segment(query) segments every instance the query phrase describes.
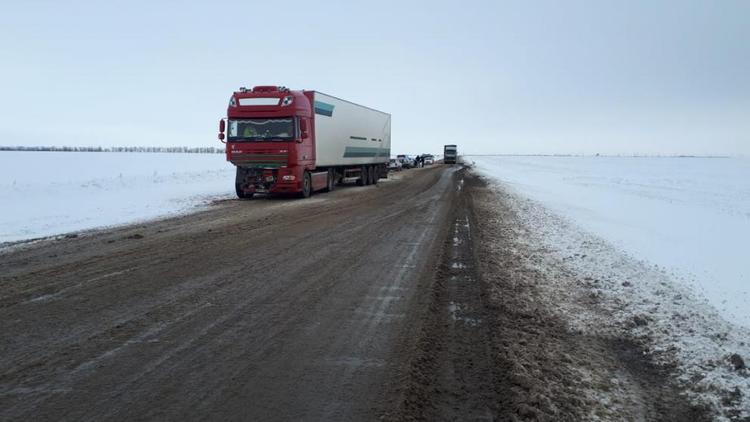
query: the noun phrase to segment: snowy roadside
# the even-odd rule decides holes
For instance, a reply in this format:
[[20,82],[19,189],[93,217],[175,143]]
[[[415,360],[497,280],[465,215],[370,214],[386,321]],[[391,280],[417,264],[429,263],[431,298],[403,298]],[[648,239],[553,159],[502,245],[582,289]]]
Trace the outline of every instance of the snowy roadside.
[[726,320],[750,329],[750,262],[747,258],[747,240],[750,236],[750,160],[737,158],[581,157],[471,157],[478,169],[521,193],[524,197],[538,201],[553,213],[568,219],[587,232],[594,234],[634,257],[645,260],[664,269],[677,281],[690,286],[709,301]]
[[[488,178],[498,199],[511,208],[522,226],[518,229],[524,244],[523,264],[528,270],[545,275],[545,282],[537,285],[546,307],[567,323],[570,331],[592,337],[633,340],[652,362],[663,368],[669,368],[675,376],[674,380],[693,403],[710,409],[719,421],[750,417],[750,374],[742,361],[750,358],[750,329],[725,321],[715,309],[687,286],[676,281],[666,271],[628,255],[613,245],[582,229],[573,222],[551,212],[539,202],[527,198],[508,185],[494,178]],[[601,392],[598,400],[605,402],[612,399],[615,391]]]
[[0,245],[7,245],[22,241],[90,230],[96,228],[129,224],[194,211],[216,200],[233,197],[234,169],[219,154],[119,153],[55,152],[0,152],[0,201],[3,205],[0,215]]

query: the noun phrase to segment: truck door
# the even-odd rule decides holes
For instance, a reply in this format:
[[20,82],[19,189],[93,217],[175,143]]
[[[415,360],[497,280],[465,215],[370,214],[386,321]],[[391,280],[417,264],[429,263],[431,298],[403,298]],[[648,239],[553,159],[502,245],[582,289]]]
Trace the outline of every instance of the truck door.
[[314,152],[314,137],[313,135],[314,131],[311,123],[311,119],[307,117],[299,117],[300,127],[300,134],[301,142],[299,150],[299,156],[300,164],[314,164],[315,155]]

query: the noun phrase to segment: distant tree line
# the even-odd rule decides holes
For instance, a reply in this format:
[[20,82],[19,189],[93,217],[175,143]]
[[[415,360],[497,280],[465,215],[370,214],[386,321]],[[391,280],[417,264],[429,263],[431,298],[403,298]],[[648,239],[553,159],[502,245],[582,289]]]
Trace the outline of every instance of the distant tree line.
[[151,153],[191,153],[212,154],[225,153],[224,148],[208,147],[167,147],[145,146],[122,146],[118,147],[84,146],[0,146],[0,151],[41,151],[64,152],[128,152]]

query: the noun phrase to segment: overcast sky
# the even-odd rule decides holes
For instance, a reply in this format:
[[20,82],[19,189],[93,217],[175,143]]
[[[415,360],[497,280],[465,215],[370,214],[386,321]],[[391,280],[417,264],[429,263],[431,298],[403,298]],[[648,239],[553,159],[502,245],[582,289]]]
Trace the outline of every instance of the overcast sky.
[[444,143],[457,143],[463,153],[667,153],[750,155],[750,1],[500,1],[356,2],[351,1],[219,2],[76,2],[8,1],[0,15],[0,145],[161,145],[216,146],[217,120],[225,114],[229,94],[240,86],[284,85],[294,89],[313,89],[392,113],[393,153],[438,152]]

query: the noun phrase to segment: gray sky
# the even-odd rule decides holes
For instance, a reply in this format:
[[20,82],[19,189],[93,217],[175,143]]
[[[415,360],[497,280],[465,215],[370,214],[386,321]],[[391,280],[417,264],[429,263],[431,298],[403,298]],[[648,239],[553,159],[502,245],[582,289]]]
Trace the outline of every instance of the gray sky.
[[750,155],[750,1],[630,1],[406,2],[253,2],[73,2],[11,1],[0,15],[0,145],[220,145],[215,139],[218,118],[225,114],[228,97],[237,87],[269,84],[317,90],[392,113],[393,153],[438,152],[444,143],[455,143],[466,153],[680,153]]

